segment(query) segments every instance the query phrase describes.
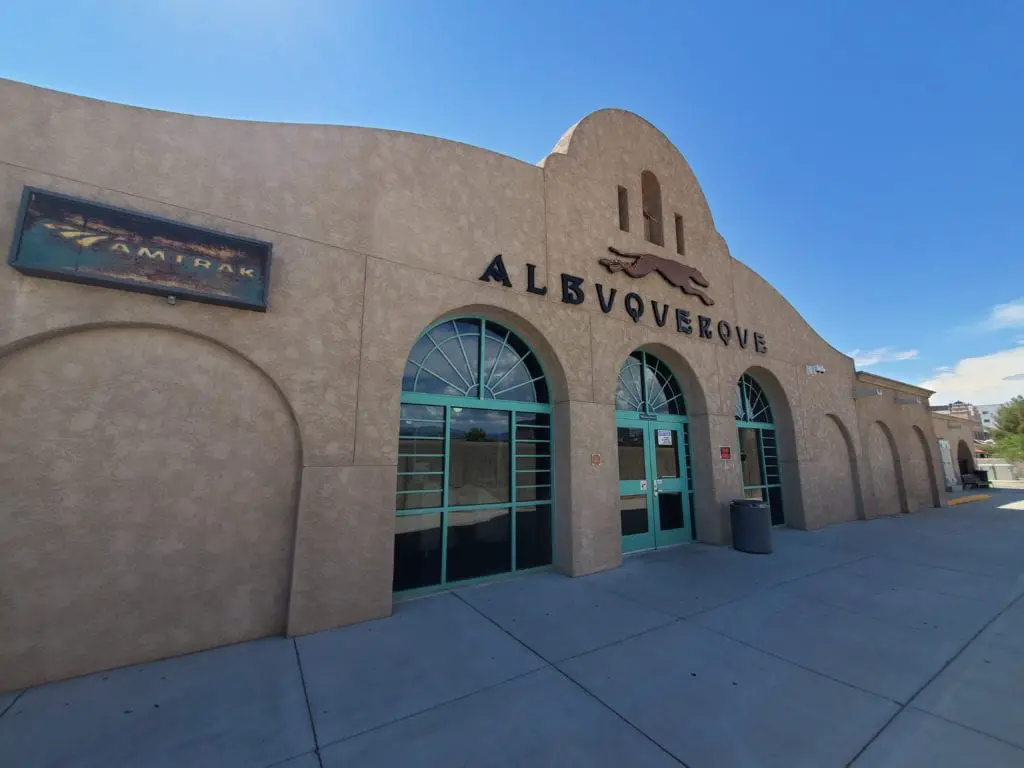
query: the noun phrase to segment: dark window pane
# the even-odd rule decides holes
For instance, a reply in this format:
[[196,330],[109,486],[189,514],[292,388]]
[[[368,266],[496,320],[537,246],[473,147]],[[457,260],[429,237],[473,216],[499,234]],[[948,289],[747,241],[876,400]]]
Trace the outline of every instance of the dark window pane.
[[444,455],[444,443],[443,439],[418,438],[414,437],[400,437],[399,442],[399,454],[404,455],[416,455],[423,454]]
[[519,470],[527,470],[550,471],[551,467],[551,456],[517,456],[516,467]]
[[549,565],[552,561],[552,543],[551,508],[547,504],[535,507],[518,507],[516,511],[516,569],[523,569]]
[[550,427],[550,414],[544,413],[537,413],[519,412],[516,416],[516,424],[520,426],[545,426]]
[[398,473],[415,472],[443,472],[443,456],[404,456],[398,458]]
[[434,491],[407,493],[401,493],[396,495],[396,509],[401,510],[440,507],[442,504],[442,492],[438,490]]
[[441,577],[441,513],[423,515],[397,516],[396,523],[393,590],[397,591],[440,584]]
[[510,502],[510,444],[509,439],[510,413],[505,411],[459,408],[452,408],[450,436],[449,504],[453,506]]
[[781,488],[776,487],[767,489],[767,495],[771,510],[772,525],[780,525],[784,524],[785,520],[782,496]]
[[682,498],[682,493],[668,493],[662,492],[657,496],[658,504],[660,529],[664,531],[680,529],[684,526],[684,520]]
[[[406,491],[435,491],[438,495],[441,492],[443,483],[443,474],[417,474],[407,475],[399,474],[397,480],[397,491],[401,492]],[[422,504],[418,503],[415,505],[419,507],[428,506],[438,506],[440,502],[437,504]],[[434,494],[423,493],[416,495],[425,496],[433,496]],[[400,494],[404,496],[407,494]]]
[[516,482],[518,486],[551,485],[551,476],[550,472],[542,471],[527,471],[525,472],[517,472],[516,477]]
[[656,429],[655,433],[656,451],[656,469],[658,478],[680,478],[679,453],[677,443],[677,434],[675,430],[669,429]]
[[622,535],[644,534],[649,531],[646,494],[637,496],[622,497],[620,501]]
[[414,404],[401,404],[401,420],[411,419],[443,422],[444,418],[444,406],[433,406]]
[[546,441],[538,443],[530,442],[526,442],[518,441],[516,450],[517,456],[546,456],[550,455],[550,443]]
[[551,491],[550,486],[543,486],[533,488],[527,487],[517,488],[517,501],[521,502],[538,501],[543,501],[550,500]]
[[620,480],[641,480],[646,479],[646,472],[643,429],[638,427],[617,427],[618,441],[618,452]]
[[444,422],[428,422],[403,419],[400,423],[400,438],[411,437],[424,437],[443,438],[444,434]]
[[449,511],[448,516],[446,581],[450,582],[511,571],[511,516],[508,508],[459,511]]
[[516,434],[517,440],[535,440],[550,441],[550,428],[546,427],[528,426],[521,425],[517,427]]

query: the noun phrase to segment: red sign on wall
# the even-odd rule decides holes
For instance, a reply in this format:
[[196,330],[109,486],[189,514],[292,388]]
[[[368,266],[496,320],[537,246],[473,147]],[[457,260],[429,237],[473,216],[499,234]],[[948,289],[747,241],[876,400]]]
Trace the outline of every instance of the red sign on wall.
[[722,446],[724,447],[720,447],[720,455],[722,459],[727,460],[731,460],[731,448],[727,446]]

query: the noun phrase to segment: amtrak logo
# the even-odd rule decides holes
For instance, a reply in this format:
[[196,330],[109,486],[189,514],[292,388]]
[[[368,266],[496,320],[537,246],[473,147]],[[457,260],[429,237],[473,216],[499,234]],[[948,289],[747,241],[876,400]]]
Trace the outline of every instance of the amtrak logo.
[[661,257],[651,253],[624,253],[609,245],[609,252],[624,259],[634,260],[630,264],[618,259],[600,258],[599,262],[611,273],[622,272],[633,278],[641,278],[656,271],[670,284],[678,288],[685,294],[698,297],[705,306],[713,306],[715,301],[701,289],[709,287],[709,282],[698,269],[667,258]]

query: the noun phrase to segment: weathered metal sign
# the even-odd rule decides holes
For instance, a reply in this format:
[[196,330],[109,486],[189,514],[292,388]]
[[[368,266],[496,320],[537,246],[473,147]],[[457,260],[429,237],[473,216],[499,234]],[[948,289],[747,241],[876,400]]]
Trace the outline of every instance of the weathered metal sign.
[[26,187],[8,264],[25,274],[264,311],[267,306],[271,252],[271,244],[208,230],[156,217]]

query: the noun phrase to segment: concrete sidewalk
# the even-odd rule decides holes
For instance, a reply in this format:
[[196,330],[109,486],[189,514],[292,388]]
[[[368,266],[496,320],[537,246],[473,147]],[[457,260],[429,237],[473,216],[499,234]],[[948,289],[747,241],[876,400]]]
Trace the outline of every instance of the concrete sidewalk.
[[268,639],[0,695],[0,765],[113,768],[123,766],[340,768],[344,766],[845,766],[1024,766],[1024,511],[998,507],[1024,499],[1024,492],[993,490],[989,501],[807,532],[780,530],[774,556],[743,555],[727,549],[693,545],[632,557],[620,569],[575,580],[546,572],[399,604],[388,619],[290,640]]

